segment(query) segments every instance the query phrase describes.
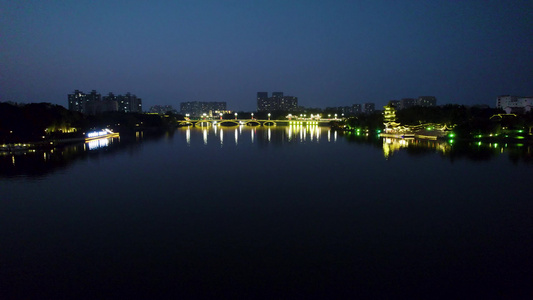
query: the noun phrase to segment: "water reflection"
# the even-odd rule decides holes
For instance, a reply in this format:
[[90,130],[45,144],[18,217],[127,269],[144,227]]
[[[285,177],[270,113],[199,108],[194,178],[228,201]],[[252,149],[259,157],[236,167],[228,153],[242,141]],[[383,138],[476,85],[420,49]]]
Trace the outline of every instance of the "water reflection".
[[191,130],[190,125],[188,128],[187,126],[186,133],[186,142],[189,147],[190,145],[190,136]]
[[[515,144],[510,145],[493,143],[493,144],[451,142],[443,140],[427,140],[384,138],[367,134],[357,134],[333,130],[328,127],[301,125],[279,126],[249,127],[241,125],[233,128],[234,138],[234,146],[250,144],[256,144],[262,146],[267,144],[280,145],[287,143],[336,143],[340,139],[377,148],[382,151],[384,159],[388,160],[393,158],[397,153],[403,152],[411,156],[417,156],[435,153],[452,160],[463,157],[473,160],[485,160],[500,154],[508,153],[515,162],[518,158],[527,161],[531,160],[531,145]],[[220,148],[224,143],[224,127],[187,128],[185,137],[188,145],[194,144],[195,132],[201,131],[204,146],[209,145],[213,136],[220,140]],[[250,134],[242,135],[249,129]]]
[[21,151],[13,153],[7,152],[0,152],[0,178],[37,178],[42,177],[65,168],[77,161],[92,158],[96,158],[102,155],[112,155],[118,153],[123,150],[128,149],[130,154],[134,154],[145,141],[149,141],[156,137],[157,139],[167,137],[168,139],[168,134],[173,136],[175,132],[162,133],[153,135],[146,139],[143,132],[138,132],[128,135],[117,137],[94,140],[84,143],[79,143],[64,145],[51,149]]
[[417,156],[435,153],[439,154],[443,157],[453,160],[461,158],[478,161],[485,160],[489,160],[500,155],[505,154],[509,156],[510,160],[516,163],[521,160],[528,162],[533,161],[532,145],[525,146],[524,144],[508,144],[488,143],[484,144],[480,142],[466,142],[460,143],[441,140],[422,140],[410,139],[382,138],[382,146],[383,154],[385,159],[390,159],[396,154],[403,151],[412,156]]
[[[287,142],[320,142],[323,138],[322,133],[327,130],[327,141],[331,142],[332,129],[325,127],[320,127],[317,125],[266,126],[262,127],[249,127],[242,125],[232,127],[233,133],[234,146],[244,142],[254,144],[258,138],[260,144],[264,142],[277,144]],[[194,132],[201,131],[202,141],[204,146],[209,145],[213,136],[220,142],[220,146],[224,146],[224,134],[228,130],[221,126],[205,127],[188,127],[180,130],[185,131],[185,138],[187,145],[194,144]],[[248,130],[250,134],[243,135]],[[335,140],[337,136],[335,132]]]
[[253,129],[249,132],[251,132],[251,142],[254,143],[255,129]]
[[[524,162],[530,164],[533,160],[533,146],[518,143],[512,144],[474,142],[463,143],[455,142],[406,139],[382,138],[343,132],[338,132],[327,127],[294,125],[290,126],[254,127],[241,126],[229,128],[215,126],[207,127],[183,127],[174,132],[163,133],[158,137],[149,137],[154,141],[160,138],[167,139],[172,136],[177,136],[176,141],[181,142],[192,150],[199,145],[220,147],[224,147],[224,134],[233,134],[226,146],[235,147],[245,147],[250,144],[258,147],[281,146],[291,144],[317,144],[321,143],[328,144],[344,141],[358,147],[372,147],[381,152],[385,160],[393,160],[400,152],[410,156],[437,155],[452,161],[459,159],[467,159],[473,161],[486,161],[505,154],[514,163]],[[14,153],[6,152],[0,152],[0,177],[9,178],[20,176],[36,177],[43,176],[66,167],[74,161],[97,155],[106,155],[126,149],[131,156],[146,139],[143,133],[136,133],[130,137],[124,136],[118,138],[97,140],[86,143],[74,144],[54,149]]]
[[[93,140],[86,143],[89,150],[93,150],[104,147],[108,146],[110,142],[113,139],[109,138],[107,138],[103,139]],[[139,139],[139,135],[137,133],[137,139]]]

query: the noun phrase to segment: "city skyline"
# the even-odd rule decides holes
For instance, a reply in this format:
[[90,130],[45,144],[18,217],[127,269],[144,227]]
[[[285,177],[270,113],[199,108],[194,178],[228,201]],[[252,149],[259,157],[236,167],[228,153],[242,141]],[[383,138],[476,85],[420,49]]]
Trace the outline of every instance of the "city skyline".
[[533,95],[533,2],[471,2],[425,1],[393,3],[384,1],[362,2],[337,1],[333,3],[313,1],[275,2],[181,2],[170,4],[131,1],[128,5],[99,1],[87,3],[43,3],[38,1],[0,2],[0,32],[4,41],[0,45],[2,71],[0,75],[0,101],[31,102],[48,102],[65,106],[66,95],[74,90],[127,91],[142,97],[145,108],[160,104],[178,107],[181,102],[204,101],[226,102],[234,110],[251,111],[256,108],[258,91],[279,91],[298,96],[299,105],[307,107],[330,107],[372,102],[381,107],[390,101],[418,95],[434,95],[440,104],[452,103],[469,105],[486,104],[494,108],[496,99],[499,95],[520,95],[526,97]]

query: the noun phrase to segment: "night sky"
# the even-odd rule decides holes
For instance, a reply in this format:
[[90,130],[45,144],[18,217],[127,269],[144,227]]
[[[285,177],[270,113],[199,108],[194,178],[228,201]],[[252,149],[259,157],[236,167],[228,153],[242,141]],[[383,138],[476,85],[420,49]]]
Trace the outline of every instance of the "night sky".
[[255,110],[257,91],[280,91],[299,98],[299,104],[308,107],[344,106],[356,103],[375,102],[377,106],[385,105],[388,100],[427,95],[437,96],[438,104],[450,103],[495,105],[497,95],[533,96],[533,1],[200,1],[18,1],[0,0],[0,101],[31,102],[49,102],[67,106],[67,94],[77,89],[88,92],[94,88],[102,94],[131,92],[142,98],[144,110],[155,104],[169,104],[179,109],[179,103],[186,101],[226,101],[231,110]]

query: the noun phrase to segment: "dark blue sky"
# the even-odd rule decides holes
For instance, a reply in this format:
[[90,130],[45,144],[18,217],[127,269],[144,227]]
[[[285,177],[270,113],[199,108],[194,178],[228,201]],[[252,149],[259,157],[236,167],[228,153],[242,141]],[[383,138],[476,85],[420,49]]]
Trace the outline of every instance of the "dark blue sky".
[[299,98],[300,105],[314,107],[341,106],[367,102],[385,105],[388,100],[425,95],[436,95],[439,104],[450,103],[495,105],[496,96],[504,94],[533,96],[533,1],[224,1],[0,1],[0,101],[33,102],[50,102],[67,106],[67,93],[79,88],[87,93],[94,88],[104,95],[111,91],[117,94],[131,92],[142,98],[145,110],[156,104],[170,104],[178,108],[182,101],[226,101],[230,110],[255,110],[257,91],[281,91]]

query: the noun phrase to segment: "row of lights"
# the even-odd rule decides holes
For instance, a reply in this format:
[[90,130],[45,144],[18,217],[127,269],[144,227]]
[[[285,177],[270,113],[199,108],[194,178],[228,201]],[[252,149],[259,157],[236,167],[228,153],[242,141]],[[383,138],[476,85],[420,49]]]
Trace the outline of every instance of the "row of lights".
[[[206,117],[207,119],[207,115],[206,113],[202,113],[204,114],[202,115],[205,121]],[[223,113],[219,113],[220,120],[222,120]],[[235,120],[237,120],[238,113],[234,113],[235,117]],[[254,113],[251,113],[251,117],[253,121],[254,118]],[[190,117],[190,114],[186,113],[188,114],[184,115],[188,118]],[[269,121],[270,119],[271,114],[269,112],[268,115]]]
[[307,122],[303,121],[305,122],[299,121],[292,121],[288,123],[291,125],[305,124],[310,125],[317,125],[320,123],[318,122]]

